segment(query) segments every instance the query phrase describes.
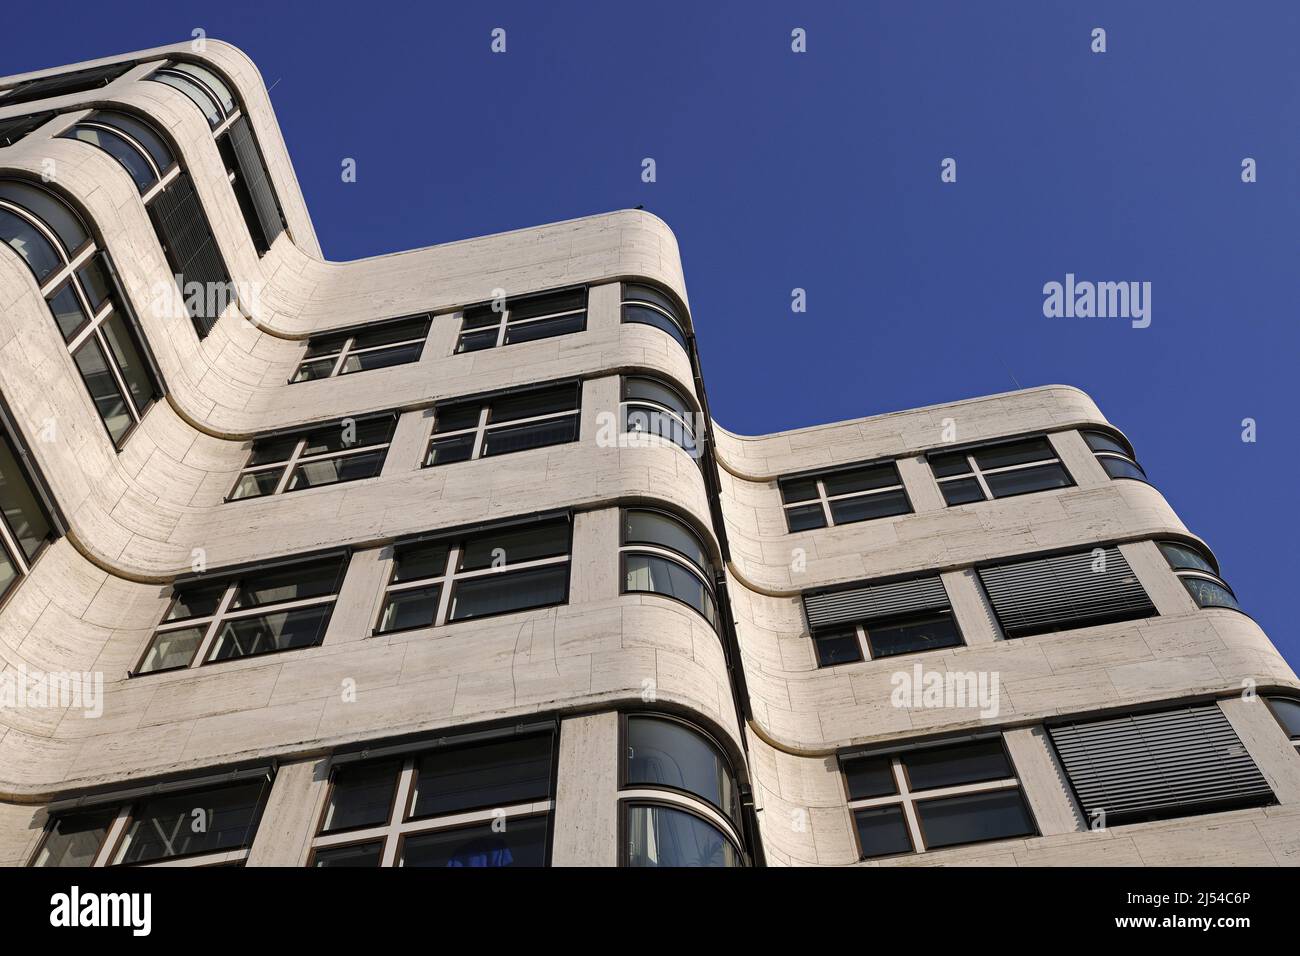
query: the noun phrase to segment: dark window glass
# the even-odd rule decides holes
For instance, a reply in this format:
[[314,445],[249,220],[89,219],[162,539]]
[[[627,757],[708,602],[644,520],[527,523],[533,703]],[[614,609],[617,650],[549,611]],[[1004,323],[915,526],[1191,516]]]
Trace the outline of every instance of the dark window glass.
[[1218,582],[1195,576],[1182,576],[1183,583],[1200,608],[1213,607],[1224,607],[1238,610],[1242,610],[1234,594],[1224,585]]
[[475,434],[467,434],[445,439],[437,439],[431,442],[430,448],[425,463],[428,467],[455,463],[471,460],[475,441]]
[[[380,418],[342,420],[335,424],[306,434],[306,443],[302,454],[306,456],[344,451],[382,443],[389,441],[395,426],[395,417],[385,416]],[[349,420],[354,427],[346,427]]]
[[144,156],[118,134],[104,129],[77,124],[65,137],[79,140],[99,148],[108,153],[124,167],[132,178],[140,192],[145,192],[159,180]]
[[902,654],[956,646],[962,643],[955,620],[949,612],[870,622],[865,626],[873,659]]
[[486,330],[468,333],[461,336],[456,349],[457,353],[465,353],[488,349],[495,346],[498,336],[498,331],[495,327]]
[[986,781],[1011,778],[1013,774],[1000,738],[991,738],[972,742],[904,752],[901,756],[911,790],[918,791]]
[[819,666],[823,667],[846,663],[862,661],[862,653],[856,630],[850,629],[813,634],[813,640]]
[[734,819],[739,811],[738,790],[729,764],[720,749],[700,733],[678,722],[650,717],[631,716],[627,720],[627,784],[671,787],[697,795]]
[[555,293],[550,293],[509,300],[507,304],[510,313],[509,318],[511,322],[582,309],[586,308],[586,289],[576,289]]
[[20,466],[8,439],[0,438],[0,510],[9,529],[28,560],[32,559],[52,534],[53,529],[45,510]]
[[843,769],[846,779],[850,800],[860,800],[897,794],[897,784],[892,765],[892,758],[888,755],[847,758],[843,762]]
[[401,760],[344,764],[335,769],[330,794],[330,800],[321,832],[328,833],[355,828],[383,824],[389,819],[401,768]]
[[242,579],[233,606],[239,608],[245,608],[322,596],[336,592],[345,566],[345,561],[340,558],[330,558],[320,561],[290,565],[280,568],[251,573]]
[[494,308],[491,304],[487,304],[468,308],[463,311],[462,324],[462,330],[481,329],[499,325],[505,310]]
[[278,485],[283,472],[276,470],[268,470],[241,475],[235,487],[230,494],[230,500],[239,500],[272,494]]
[[940,486],[947,504],[951,506],[984,500],[984,494],[977,479],[970,478],[942,483]]
[[971,470],[968,458],[965,452],[952,452],[929,456],[929,462],[936,478],[946,477],[964,474],[969,474]]
[[451,598],[450,620],[456,621],[560,604],[566,600],[568,581],[568,563],[516,572],[509,572],[457,582]]
[[393,582],[402,582],[442,576],[446,570],[449,547],[447,543],[440,542],[405,548],[398,551]]
[[8,589],[17,579],[20,572],[10,556],[2,549],[0,549],[0,595],[7,593]]
[[489,824],[407,835],[402,841],[402,866],[410,867],[540,867],[545,865],[548,818],[543,816],[506,819],[504,830],[496,830]]
[[1186,545],[1172,542],[1160,542],[1159,547],[1172,568],[1176,570],[1198,570],[1217,576],[1218,571],[1211,561],[1196,550]]
[[357,350],[382,345],[424,338],[430,326],[430,321],[427,317],[385,325],[357,332],[352,349]]
[[982,470],[987,470],[1047,459],[1056,458],[1055,453],[1046,438],[1034,438],[1025,440],[972,449],[971,453]]
[[290,491],[369,478],[380,474],[386,455],[384,450],[308,462],[296,466],[286,489]]
[[214,128],[222,123],[223,117],[221,109],[205,89],[189,77],[166,72],[158,72],[148,78],[166,84],[180,91],[196,105],[204,115],[210,126]]
[[931,849],[1031,835],[1035,832],[1022,796],[1018,789],[958,796],[918,802],[917,811],[927,848]]
[[661,546],[680,554],[688,559],[705,574],[712,574],[712,563],[700,539],[681,522],[663,513],[641,510],[629,509],[624,512],[626,544],[649,544]]
[[824,510],[820,504],[813,504],[786,509],[787,524],[790,532],[795,532],[826,527],[826,520]]
[[89,300],[92,309],[99,311],[112,294],[113,285],[106,268],[104,254],[98,252],[82,266],[77,272],[81,285]]
[[166,172],[175,161],[170,149],[159,135],[146,123],[127,114],[111,111],[98,111],[91,116],[94,121],[112,126],[126,133],[142,145],[161,171]]
[[634,867],[736,867],[744,865],[739,854],[729,840],[716,827],[691,813],[662,806],[632,806],[626,806],[627,822],[628,865]]
[[264,615],[226,621],[215,640],[208,661],[220,661],[318,645],[322,639],[330,615],[332,604],[271,613]]
[[77,331],[84,326],[87,320],[86,314],[76,293],[72,281],[62,285],[61,290],[49,298],[48,303],[57,324],[66,341],[72,339]]
[[831,473],[824,476],[822,480],[828,496],[834,496],[869,490],[884,488],[901,484],[901,480],[895,465],[891,463],[872,467]]
[[584,331],[586,324],[585,312],[517,325],[511,323],[506,330],[503,344],[517,344],[575,332]]
[[865,859],[911,852],[913,848],[901,805],[879,807],[854,810],[854,819],[861,849],[861,858]]
[[292,383],[328,378],[332,373],[337,356],[323,359],[303,362],[298,368],[291,381]]
[[137,409],[140,413],[161,394],[146,363],[136,337],[120,315],[115,314],[108,317],[101,326],[118,370],[126,384]]
[[1090,448],[1096,452],[1114,452],[1130,458],[1134,457],[1132,449],[1116,438],[1104,433],[1093,431],[1083,431],[1083,435]]
[[783,502],[787,504],[811,500],[819,497],[816,478],[787,480],[780,482],[780,486]]
[[578,420],[576,415],[561,418],[489,430],[484,437],[482,456],[487,457],[575,441],[577,437]]
[[684,331],[677,322],[657,310],[641,305],[631,303],[622,305],[622,321],[626,323],[649,325],[667,333],[684,349],[689,350],[687,337]]
[[167,622],[197,617],[208,617],[215,613],[222,598],[228,589],[228,585],[224,582],[216,584],[190,585],[178,590],[174,596],[172,605],[165,619]]
[[24,219],[5,209],[0,209],[0,238],[9,244],[27,263],[35,275],[38,282],[42,283],[62,265],[62,260],[52,245],[42,233]]
[[73,356],[89,392],[90,396],[114,443],[120,442],[131,428],[133,423],[126,401],[116,383],[97,339],[92,336],[75,352]]
[[906,514],[911,511],[910,504],[904,491],[898,490],[851,498],[829,501],[833,520],[837,525],[890,516]]
[[1004,472],[985,474],[985,480],[994,499],[1055,488],[1070,486],[1071,480],[1059,462],[1040,466]]
[[388,595],[381,616],[377,631],[382,633],[431,626],[434,622],[442,588],[440,584],[432,586],[393,592]]
[[33,864],[40,867],[87,867],[92,864],[102,845],[109,827],[117,815],[116,807],[63,815],[55,819]]
[[1288,698],[1274,697],[1268,698],[1268,702],[1276,718],[1291,739],[1300,738],[1300,701]]
[[190,666],[206,632],[206,627],[193,627],[162,632],[154,636],[148,651],[137,672],[139,674],[153,673]]
[[469,402],[438,406],[434,430],[434,434],[459,431],[477,427],[480,419],[482,406],[480,402]]
[[316,867],[380,867],[383,847],[383,842],[370,843],[330,848],[322,848],[315,850],[312,864]]
[[628,377],[624,384],[625,398],[632,401],[643,400],[656,403],[674,411],[686,421],[690,421],[693,416],[693,409],[683,396],[674,389],[651,379],[636,377]]
[[301,435],[288,435],[268,438],[259,440],[254,443],[247,465],[252,466],[285,462],[290,458],[301,440]]
[[48,76],[27,81],[15,87],[0,99],[5,106],[100,88],[106,86],[118,77],[129,71],[135,65],[129,61]]
[[651,554],[629,553],[625,555],[626,570],[624,591],[657,593],[675,598],[694,608],[716,629],[716,610],[712,595],[701,579],[678,563]]
[[[123,863],[138,863],[200,853],[243,848],[251,843],[269,784],[259,779],[250,782],[233,784],[201,791],[163,795],[144,800],[134,808],[127,838],[128,844]],[[195,826],[200,819],[203,826]]]
[[411,813],[413,819],[444,815],[478,809],[502,808],[518,804],[547,800],[551,794],[553,738],[549,735],[506,739],[470,747],[433,751],[423,755],[417,760],[415,790]]
[[73,255],[90,241],[89,234],[81,220],[63,201],[47,190],[29,182],[13,180],[0,181],[0,199],[5,199],[26,210],[53,232],[69,256]]
[[1126,459],[1112,457],[1113,456],[1098,456],[1100,461],[1108,475],[1113,478],[1128,478],[1146,481],[1147,477],[1141,467],[1135,463]]
[[419,342],[360,353],[350,353],[344,361],[340,370],[341,376],[367,370],[375,370],[418,361],[425,343]]
[[567,554],[569,550],[570,533],[567,521],[552,522],[487,533],[469,538],[462,547],[458,570],[468,571],[485,569],[502,563],[514,564]]
[[489,424],[496,424],[578,409],[578,389],[574,384],[559,387],[504,395],[490,400]]

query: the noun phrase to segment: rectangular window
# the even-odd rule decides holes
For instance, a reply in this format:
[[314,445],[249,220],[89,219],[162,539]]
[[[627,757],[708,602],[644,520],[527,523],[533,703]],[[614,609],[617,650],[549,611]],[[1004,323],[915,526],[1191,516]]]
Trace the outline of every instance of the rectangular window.
[[578,439],[581,404],[581,382],[568,382],[441,404],[436,407],[431,437],[424,463],[425,467],[449,464],[552,445],[572,442]]
[[911,506],[895,463],[891,461],[876,464],[782,478],[779,482],[789,532],[795,532],[911,513]]
[[842,756],[840,761],[858,838],[861,860],[1038,834],[1000,735],[956,744],[938,744],[894,753]]
[[134,801],[53,815],[31,865],[41,867],[74,867],[163,864],[181,860],[187,866],[240,865],[246,860],[271,788],[271,773],[264,770],[240,773],[240,779],[214,786],[185,790],[174,789],[141,797]]
[[1047,727],[1077,800],[1090,825],[1111,825],[1177,817],[1277,803],[1274,794],[1219,706],[1213,703],[1099,719],[1071,721]]
[[309,381],[416,362],[420,357],[431,323],[431,317],[424,315],[370,325],[356,329],[312,338],[290,383]]
[[978,568],[978,574],[1005,635],[1011,638],[1155,616],[1156,609],[1119,549],[1114,546],[1041,558],[1022,559]]
[[1041,436],[994,443],[957,451],[932,453],[927,457],[948,506],[1018,495],[1074,485],[1073,481],[1047,438]]
[[824,667],[960,645],[963,641],[941,580],[937,574],[900,581],[864,585],[803,594],[803,599],[819,667]]
[[586,329],[587,289],[582,288],[511,298],[502,303],[496,302],[474,306],[463,310],[462,327],[455,353],[471,352],[582,331]]
[[306,431],[268,437],[254,442],[249,458],[227,500],[234,501],[379,476],[382,469],[396,423],[395,412],[366,418],[346,419]]
[[568,598],[571,526],[567,517],[469,534],[462,537],[410,543],[396,547],[393,569],[375,632],[386,633],[448,624],[460,621],[563,604]]
[[554,795],[554,732],[534,733],[356,763],[340,763],[334,769],[320,831],[313,842],[311,866],[419,866],[458,867],[547,866]]
[[349,559],[342,554],[302,561],[256,568],[226,578],[220,575],[177,586],[169,608],[133,675],[139,675],[318,645],[323,638]]

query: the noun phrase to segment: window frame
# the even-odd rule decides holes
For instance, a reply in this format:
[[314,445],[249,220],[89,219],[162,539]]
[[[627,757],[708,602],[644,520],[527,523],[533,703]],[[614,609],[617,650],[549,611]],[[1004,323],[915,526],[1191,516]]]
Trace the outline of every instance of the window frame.
[[[119,109],[96,109],[79,118],[59,133],[57,137],[85,143],[108,154],[126,170],[146,206],[158,195],[167,189],[183,170],[174,147],[162,132],[154,128],[151,122]],[[106,132],[122,141],[135,152],[153,174],[153,182],[147,186],[137,183],[131,170],[116,154],[100,145],[81,139],[75,135],[80,127],[102,132]],[[156,136],[171,155],[172,163],[164,168],[160,166],[152,151],[130,131],[113,122],[111,118],[117,111],[147,128]]]
[[[617,783],[618,790],[659,790],[702,803],[710,808],[723,818],[731,822],[739,836],[741,830],[744,802],[734,761],[720,740],[713,734],[697,724],[675,715],[646,711],[619,711],[619,765]],[[709,799],[692,791],[670,785],[639,782],[631,784],[629,777],[631,739],[629,723],[636,719],[658,721],[675,724],[686,729],[710,745],[721,758],[729,774],[734,793],[736,806],[733,816]]]
[[[620,376],[619,426],[622,434],[634,436],[638,442],[651,438],[667,442],[682,450],[703,469],[708,426],[697,430],[691,419],[703,419],[703,413],[696,402],[677,386],[660,376],[648,374],[625,374]],[[690,436],[692,446],[688,447],[670,436],[665,436],[654,430],[634,430],[630,428],[630,416],[635,409],[666,416]],[[679,399],[686,411],[671,407],[657,400],[630,396],[629,391],[634,381],[645,381],[665,390]]]
[[[1240,604],[1235,592],[1218,572],[1219,564],[1207,548],[1186,540],[1168,539],[1156,539],[1156,545],[1172,572],[1180,581],[1199,610],[1226,610],[1249,616]],[[1189,580],[1203,580],[1223,588],[1236,604],[1236,606],[1220,604],[1202,604],[1189,584]],[[1176,566],[1165,549],[1166,545],[1182,548],[1194,552],[1216,570],[1212,573],[1199,568],[1187,568]]]
[[[1077,484],[1052,440],[1051,433],[1041,432],[996,439],[955,448],[944,448],[932,449],[925,453],[926,462],[930,468],[932,478],[938,486],[946,508],[980,504],[981,499],[949,505],[944,489],[945,485],[974,479],[983,496],[983,502],[1005,499],[1073,487]],[[995,496],[985,476],[1007,474],[1046,466],[1056,464],[1065,476],[1066,484],[1052,487],[1034,489]],[[1002,446],[1031,441],[1041,439],[1048,447],[1051,457],[992,468],[981,468],[976,457],[977,453]],[[934,472],[933,458],[960,453],[965,455],[968,471],[958,474],[941,477]]]
[[[590,287],[584,284],[521,294],[505,298],[504,307],[496,313],[499,317],[496,323],[497,336],[493,345],[478,349],[463,350],[462,345],[467,335],[482,334],[494,327],[491,323],[469,329],[465,327],[465,314],[471,310],[491,306],[492,302],[474,304],[458,310],[461,325],[453,349],[453,355],[471,354],[481,351],[489,351],[511,345],[520,345],[570,334],[578,334],[587,330],[590,304]],[[580,313],[582,317],[582,328],[521,342],[506,342],[509,330]],[[582,308],[568,309],[512,320],[511,315],[517,304],[523,304],[530,300],[579,292],[583,294]]]
[[[448,831],[491,822],[502,812],[507,820],[546,818],[547,826],[543,868],[551,866],[555,830],[554,817],[557,798],[560,732],[557,725],[547,729],[492,735],[485,739],[453,740],[442,746],[431,746],[427,741],[380,753],[362,760],[351,755],[338,755],[331,759],[330,773],[309,838],[309,851],[305,867],[315,869],[318,851],[338,849],[376,843],[380,845],[379,868],[397,868],[403,860],[406,836]],[[419,762],[424,755],[444,750],[470,750],[475,746],[533,737],[550,739],[549,797],[545,800],[464,809],[451,813],[413,818]],[[325,833],[323,829],[334,792],[337,771],[342,767],[370,761],[392,761],[397,763],[397,780],[387,818],[384,822]]]
[[[321,626],[321,642],[325,636],[350,565],[352,553],[349,548],[253,565],[224,572],[219,571],[173,585],[167,606],[126,677],[132,679],[196,669],[207,666],[319,647],[320,643],[296,648],[288,648],[218,660],[212,658],[220,631],[227,622],[316,607],[328,608]],[[325,561],[336,556],[340,563],[333,592],[312,597],[273,602],[231,609],[244,581],[259,574],[292,569]],[[159,635],[199,628],[204,631],[187,663],[145,671],[141,670]],[[168,617],[177,603],[180,592],[186,588],[223,587],[222,594],[211,614],[194,615],[169,621]]]
[[[400,413],[395,412],[361,415],[282,433],[273,433],[253,440],[245,464],[238,473],[222,503],[257,501],[290,493],[331,487],[342,484],[381,477],[396,430]],[[373,475],[293,488],[289,487],[299,466],[372,454],[382,452],[378,471]],[[303,454],[312,437],[320,433],[344,427],[344,422],[351,420],[358,429],[364,424],[390,419],[393,423],[387,440],[366,445],[359,444],[336,451],[329,451],[308,455]],[[294,437],[298,438],[293,451],[282,461],[256,465],[247,464],[257,452],[257,444],[264,442]],[[273,472],[278,469],[282,471],[274,489],[268,493],[234,497],[245,476]]]
[[[635,507],[619,508],[619,557],[620,595],[635,594],[650,594],[673,601],[686,607],[709,623],[713,630],[720,635],[723,629],[717,595],[718,565],[708,541],[698,533],[693,525],[676,514],[661,508]],[[703,583],[713,607],[713,621],[693,605],[674,595],[655,590],[628,590],[627,585],[627,558],[628,554],[643,554],[669,561],[681,567]],[[667,517],[688,531],[701,545],[701,549],[707,556],[714,579],[710,580],[707,573],[699,568],[692,559],[675,549],[660,544],[629,542],[626,513],[630,511],[647,512]]]
[[[570,444],[581,441],[583,382],[579,379],[552,382],[472,396],[444,400],[435,405],[424,444],[421,468],[445,467],[498,456],[484,454],[489,434],[521,426],[572,418],[574,422],[574,435],[573,439],[502,453],[513,454]],[[552,389],[557,390],[570,384],[575,388],[574,408],[500,422],[491,422],[492,405],[497,399],[525,396],[533,392],[541,393]],[[442,409],[479,403],[479,418],[474,426],[442,432],[436,431]],[[458,461],[442,462],[430,461],[436,443],[473,434],[474,440],[469,457]]]
[[[354,371],[344,371],[344,366],[351,355],[364,355],[386,350],[393,350],[418,344],[422,347],[413,360],[383,367],[387,368],[419,363],[432,326],[432,314],[424,313],[424,330],[418,338],[403,339],[359,348],[355,347],[356,340],[370,333],[421,319],[421,313],[411,315],[348,329],[331,332],[308,339],[304,353],[287,383],[291,385],[324,380],[367,371],[379,371],[384,369],[358,369]],[[297,378],[305,366],[323,362],[332,355],[335,363],[328,375],[315,378]],[[326,352],[313,356],[307,356],[314,343],[322,339],[345,335],[337,353]]]
[[[1081,428],[1079,432],[1085,443],[1101,465],[1111,480],[1134,480],[1150,484],[1150,481],[1137,459],[1130,442],[1117,432],[1096,428]],[[1107,466],[1107,461],[1118,461],[1130,465],[1137,470],[1141,477],[1130,475],[1114,475]],[[1104,441],[1108,441],[1118,445],[1127,450],[1122,453],[1110,448],[1098,448],[1093,442],[1094,436]]]
[[[887,749],[843,752],[838,755],[839,771],[855,845],[858,851],[858,861],[882,860],[907,857],[993,842],[1028,839],[1042,835],[1016,766],[1006,745],[1005,736],[999,732],[954,739],[940,739],[891,750]],[[925,833],[919,808],[921,804],[949,798],[1012,791],[1017,792],[1032,832],[1016,836],[1001,836],[930,848]],[[983,741],[998,739],[1011,776],[996,779],[913,791],[904,759],[905,754]],[[911,844],[911,851],[870,856],[865,856],[856,821],[856,810],[873,809],[886,806],[901,806],[906,831]],[[855,799],[851,795],[845,763],[860,758],[889,758],[895,790],[893,794]]]
[[[809,628],[809,634],[813,644],[813,653],[819,670],[855,663],[861,663],[913,656],[967,646],[964,634],[954,609],[950,606],[946,609],[934,608],[894,615],[869,618],[818,629]],[[928,648],[882,655],[877,654],[871,640],[871,624],[875,624],[878,628],[890,624],[897,625],[908,621],[944,617],[951,621],[957,637],[957,642]],[[857,638],[860,656],[858,660],[823,664],[817,646],[818,636],[828,636],[841,632],[848,632],[851,628]]]
[[1271,715],[1278,725],[1283,734],[1287,736],[1289,741],[1300,756],[1300,728],[1293,736],[1277,710],[1274,706],[1274,701],[1285,701],[1291,703],[1300,709],[1300,696],[1291,696],[1287,694],[1271,694],[1263,696]]
[[[620,324],[628,324],[645,325],[651,328],[657,328],[675,340],[690,356],[692,335],[685,322],[673,312],[668,311],[662,304],[630,294],[628,289],[640,286],[663,297],[671,303],[677,298],[665,290],[648,282],[621,282],[619,292],[620,297],[619,308]],[[640,320],[627,318],[627,308],[630,305],[647,308],[656,313],[665,317],[670,325],[678,330],[679,335],[674,335],[666,329]]]
[[15,428],[6,405],[0,397],[0,445],[4,446],[15,463],[19,473],[13,477],[26,485],[31,496],[50,529],[32,555],[28,556],[12,526],[7,514],[0,507],[0,548],[16,571],[14,579],[0,591],[0,607],[2,607],[55,541],[65,533],[65,526],[62,517],[55,506],[53,499],[26,446]]
[[[570,515],[557,515],[536,522],[516,523],[466,529],[444,535],[426,535],[395,543],[386,582],[381,593],[376,616],[370,630],[370,637],[381,637],[424,629],[462,624],[512,614],[526,613],[567,605],[571,596],[573,549],[573,521]],[[508,609],[461,619],[451,619],[452,606],[458,582],[480,580],[500,575],[562,565],[566,567],[564,594],[559,601],[526,608]],[[504,533],[563,522],[568,533],[566,554],[466,571],[457,569],[467,543],[480,538],[490,538],[493,533]],[[391,596],[406,591],[427,589],[435,585],[439,587],[438,601],[431,623],[388,629],[381,629]],[[442,575],[397,581],[401,551],[446,543],[448,551]]]
[[[886,458],[855,463],[851,465],[781,476],[777,479],[778,491],[782,498],[781,506],[788,534],[797,534],[911,514],[915,511],[896,459]],[[862,499],[900,492],[906,505],[906,510],[891,514],[837,523],[834,518],[831,502]],[[880,467],[887,465],[892,466],[898,481],[892,485],[832,495],[827,493],[825,479],[838,474]],[[798,530],[791,529],[790,513],[793,509],[810,507],[817,504],[821,506],[824,525]],[[814,481],[818,495],[801,501],[787,502],[784,498],[784,483]]]

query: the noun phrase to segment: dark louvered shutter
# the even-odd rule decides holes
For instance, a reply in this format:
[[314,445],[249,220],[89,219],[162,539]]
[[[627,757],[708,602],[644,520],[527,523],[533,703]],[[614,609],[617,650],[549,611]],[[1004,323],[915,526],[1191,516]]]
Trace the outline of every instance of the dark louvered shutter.
[[1049,727],[1049,732],[1079,803],[1091,822],[1096,811],[1104,811],[1108,823],[1184,815],[1243,806],[1254,806],[1275,802],[1274,794],[1219,707],[1214,703]]
[[240,174],[249,193],[268,248],[285,228],[282,214],[262,158],[245,117],[241,116],[232,123],[229,134],[238,161]]
[[1014,562],[979,569],[979,575],[1005,633],[1011,637],[1150,616],[1157,612],[1122,554],[1116,547],[1104,548],[1104,566],[1099,570],[1094,567],[1099,564],[1091,551]]
[[833,625],[922,611],[950,608],[949,601],[939,576],[928,576],[903,581],[804,595],[805,609],[810,626],[814,630]]
[[[230,280],[207,219],[189,176],[183,171],[163,192],[150,202],[149,211],[170,266],[186,299],[188,309],[201,338],[206,336],[219,316]],[[203,289],[203,295],[191,297],[188,285],[199,282]]]

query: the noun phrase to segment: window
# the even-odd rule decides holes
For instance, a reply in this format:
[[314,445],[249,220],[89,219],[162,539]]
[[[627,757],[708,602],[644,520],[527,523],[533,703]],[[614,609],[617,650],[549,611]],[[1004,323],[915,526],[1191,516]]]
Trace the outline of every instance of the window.
[[622,548],[623,593],[655,593],[675,599],[693,608],[717,631],[718,616],[714,593],[717,571],[703,542],[685,523],[663,512],[627,508],[623,513]]
[[0,94],[0,108],[18,104],[103,88],[130,70],[134,64],[128,61],[59,74],[26,81]]
[[311,866],[537,867],[547,865],[554,786],[554,732],[506,737],[494,740],[335,766],[319,832],[313,843]]
[[23,115],[0,119],[0,147],[12,146],[42,126],[57,115],[53,110],[35,114]]
[[623,323],[645,324],[660,329],[669,335],[689,353],[688,336],[684,324],[678,315],[677,308],[668,296],[649,286],[636,284],[624,284],[622,288],[621,319]]
[[1074,485],[1073,481],[1047,438],[1041,436],[979,446],[959,451],[931,453],[928,457],[933,473],[949,506],[1018,495]]
[[569,382],[511,391],[485,397],[442,403],[436,407],[431,439],[424,463],[425,468],[576,441],[578,437],[581,402],[581,383]]
[[788,529],[790,533],[910,513],[911,506],[895,462],[888,462],[783,478],[779,482]]
[[1155,616],[1157,611],[1119,549],[1114,546],[1041,558],[1022,559],[978,568],[977,572],[1005,634],[1009,638]]
[[120,112],[101,110],[91,113],[59,136],[82,141],[108,152],[124,167],[135,183],[146,203],[172,178],[180,172],[171,149],[156,130],[144,120]]
[[131,802],[53,815],[31,865],[39,867],[72,867],[156,864],[180,860],[190,866],[241,864],[246,859],[270,790],[270,772],[262,770],[241,772],[237,780],[203,788],[155,792]]
[[1160,542],[1159,547],[1169,564],[1200,608],[1219,607],[1242,610],[1232,590],[1219,575],[1217,564],[1213,558],[1199,548],[1184,542]]
[[215,575],[176,585],[170,606],[133,675],[140,675],[319,645],[323,639],[349,559],[345,554],[253,568],[231,576]]
[[113,445],[119,449],[152,404],[162,395],[155,369],[145,349],[107,251],[100,251],[79,216],[49,191],[26,181],[0,180],[0,236],[28,262]]
[[960,645],[963,641],[941,579],[936,575],[900,581],[803,594],[803,599],[819,667],[824,667]]
[[1147,476],[1137,461],[1131,447],[1126,441],[1116,434],[1098,431],[1082,431],[1082,435],[1088,445],[1111,478],[1126,478],[1147,481]]
[[741,867],[745,865],[741,852],[724,830],[697,813],[665,805],[629,802],[624,804],[626,836],[625,866],[681,868],[688,867]]
[[1080,806],[1090,825],[1112,825],[1176,817],[1276,803],[1273,793],[1217,703],[1212,703],[1099,719],[1067,721],[1048,727],[1050,736]]
[[234,501],[374,477],[380,474],[396,423],[396,414],[390,414],[360,419],[350,418],[308,431],[268,437],[254,442],[249,458],[227,500]]
[[586,327],[587,292],[586,287],[508,299],[503,304],[496,302],[474,306],[463,310],[462,327],[455,353],[471,352],[583,331]]
[[36,476],[24,467],[24,459],[6,429],[0,428],[0,599],[7,595],[19,579],[28,573],[36,558],[57,533],[44,502],[46,497],[37,483]]
[[702,444],[697,436],[696,422],[702,418],[687,399],[676,389],[658,380],[644,377],[627,377],[622,380],[624,429],[627,434],[641,436],[656,436],[672,442],[680,447],[700,464],[703,452]]
[[183,93],[198,107],[214,130],[222,126],[229,118],[237,113],[234,97],[227,83],[206,67],[186,62],[171,62],[151,74],[147,79],[169,85]]
[[294,383],[314,380],[410,363],[418,361],[432,321],[428,315],[380,323],[356,329],[313,338],[309,341],[302,361],[289,382]]
[[935,745],[896,753],[843,756],[840,761],[855,823],[861,860],[1038,834],[1000,735],[969,742]]
[[721,747],[708,736],[681,721],[664,717],[629,715],[626,719],[626,760],[624,786],[667,788],[700,797],[733,821],[738,821],[740,812],[739,792],[731,766]]
[[391,575],[375,633],[389,633],[563,604],[568,596],[571,532],[569,520],[564,518],[482,531],[457,538],[417,541],[397,546]]
[[1283,697],[1270,697],[1266,699],[1271,711],[1293,744],[1300,751],[1300,700]]

